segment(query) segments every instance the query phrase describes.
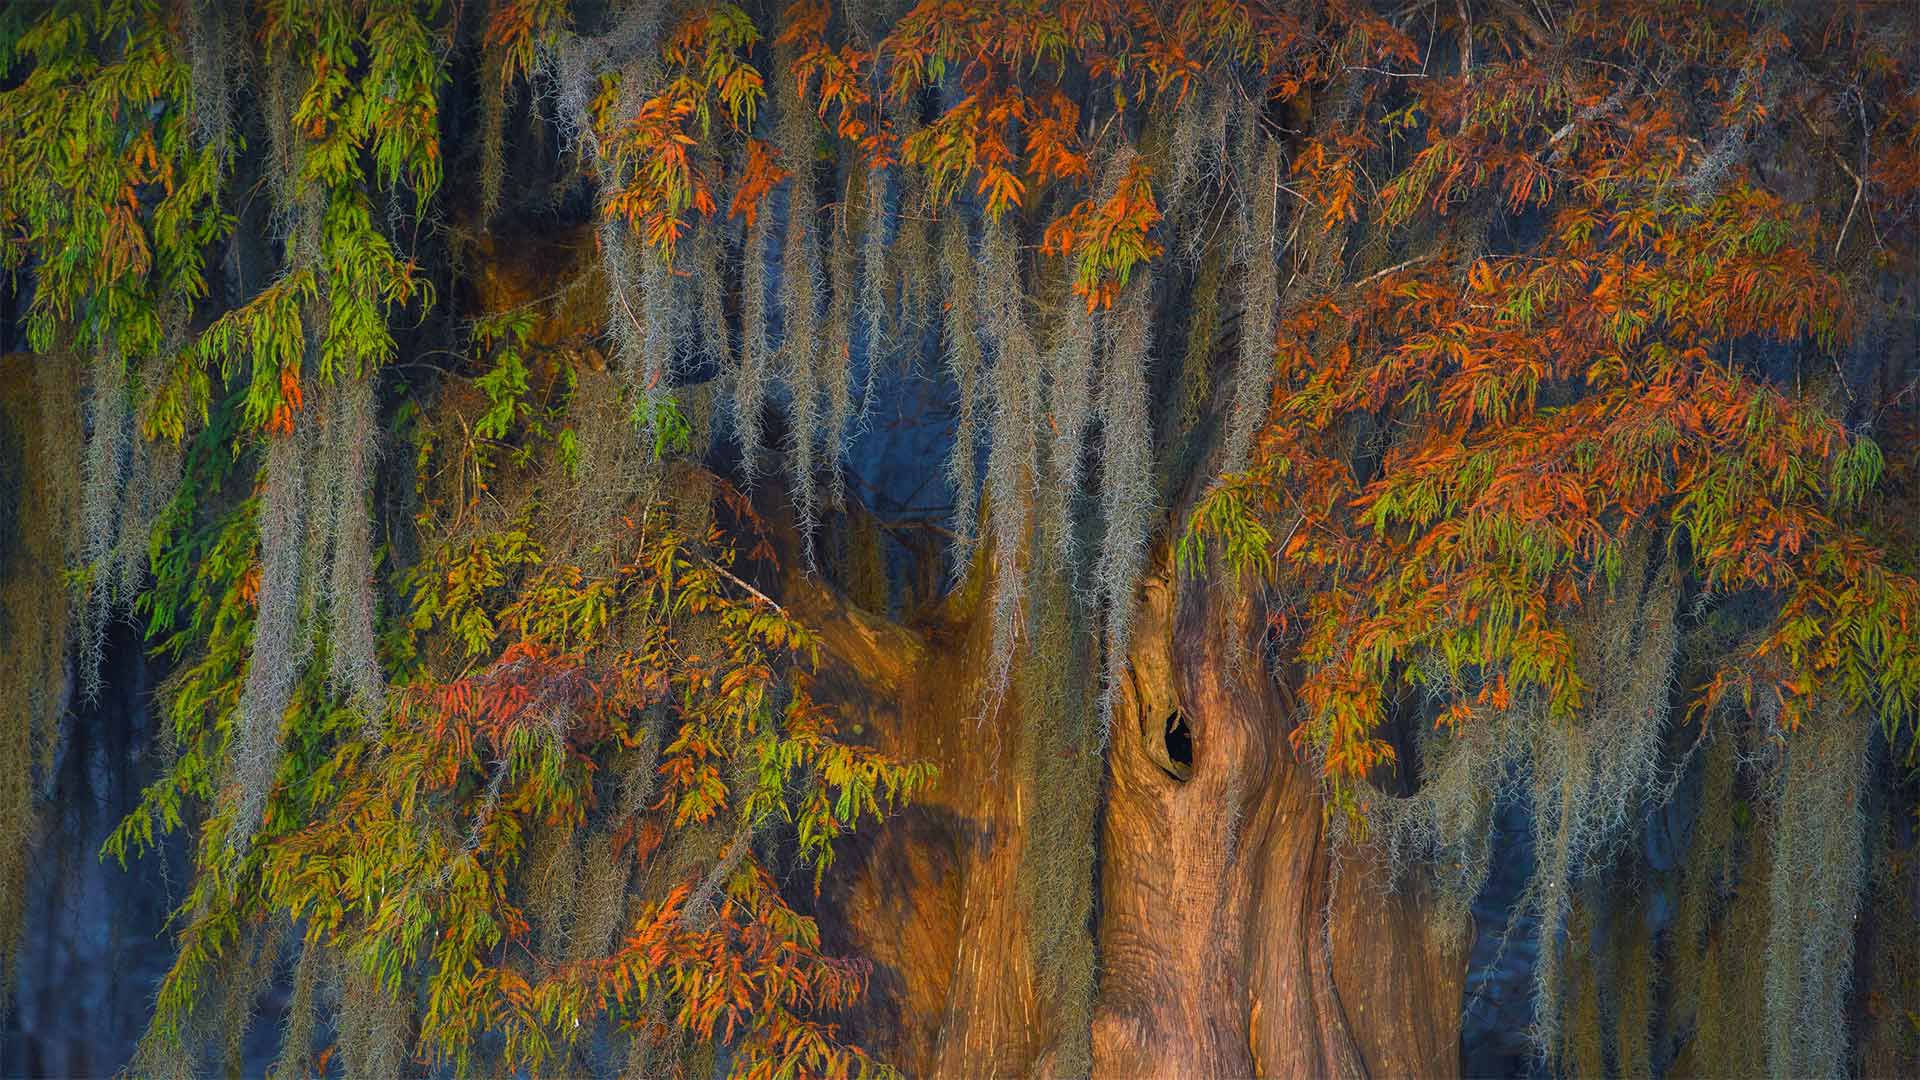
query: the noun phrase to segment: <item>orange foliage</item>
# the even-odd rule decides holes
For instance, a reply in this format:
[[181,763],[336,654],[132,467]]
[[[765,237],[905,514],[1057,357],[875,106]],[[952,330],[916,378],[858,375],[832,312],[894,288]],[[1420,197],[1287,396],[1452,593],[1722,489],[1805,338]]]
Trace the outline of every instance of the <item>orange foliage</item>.
[[[1818,694],[1874,705],[1890,723],[1910,724],[1920,683],[1920,596],[1907,529],[1861,510],[1880,473],[1880,450],[1812,397],[1782,386],[1741,361],[1765,350],[1830,349],[1850,334],[1858,291],[1833,259],[1847,200],[1821,214],[1737,170],[1717,178],[1714,146],[1690,132],[1674,91],[1645,85],[1629,64],[1556,65],[1510,42],[1467,72],[1415,81],[1387,130],[1409,129],[1399,168],[1370,201],[1352,171],[1371,138],[1359,130],[1307,143],[1292,165],[1298,189],[1336,228],[1370,210],[1383,227],[1434,229],[1440,240],[1427,252],[1304,302],[1280,325],[1273,411],[1251,470],[1220,489],[1196,517],[1191,543],[1243,529],[1246,508],[1291,524],[1270,568],[1315,582],[1305,613],[1303,698],[1313,713],[1294,740],[1315,746],[1333,779],[1361,777],[1392,758],[1377,732],[1389,690],[1422,658],[1438,658],[1466,691],[1439,719],[1445,725],[1532,691],[1563,713],[1579,707],[1584,685],[1562,620],[1583,599],[1608,588],[1625,545],[1651,541],[1681,550],[1697,590],[1769,598],[1766,629],[1722,658],[1691,697],[1700,716],[1730,693],[1777,695],[1788,729]],[[1813,66],[1820,48],[1706,7],[1626,4],[1587,9],[1569,27],[1581,56],[1605,57],[1624,47],[1690,66],[1722,95],[1707,130],[1781,115],[1753,86],[1788,53]],[[1540,213],[1537,236],[1492,253],[1449,225],[1492,200],[1512,214]],[[1346,433],[1358,417],[1393,431],[1378,458],[1355,457]]]

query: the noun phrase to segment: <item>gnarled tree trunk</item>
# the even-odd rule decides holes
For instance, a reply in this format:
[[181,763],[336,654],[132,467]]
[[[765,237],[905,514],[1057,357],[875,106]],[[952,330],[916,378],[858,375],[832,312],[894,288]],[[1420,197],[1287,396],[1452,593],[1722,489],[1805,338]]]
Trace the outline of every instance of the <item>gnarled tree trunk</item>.
[[[1465,960],[1428,921],[1418,891],[1392,891],[1364,855],[1342,856],[1337,873],[1315,769],[1295,758],[1285,736],[1292,723],[1284,689],[1267,671],[1261,640],[1266,621],[1257,596],[1224,584],[1176,582],[1165,572],[1144,584],[1126,684],[1114,711],[1099,832],[1093,1075],[1139,1077],[1394,1075],[1448,1076],[1458,1071],[1460,1006]],[[833,869],[820,913],[830,939],[875,961],[872,993],[851,1034],[911,1075],[965,1077],[1051,1073],[1060,1024],[1055,1002],[1040,991],[1015,876],[1034,801],[1049,798],[1015,767],[1014,727],[984,715],[982,680],[992,638],[976,576],[929,621],[910,630],[851,607],[820,584],[789,578],[789,602],[823,632],[826,688],[888,751],[937,763],[940,780],[911,810],[851,840]]]

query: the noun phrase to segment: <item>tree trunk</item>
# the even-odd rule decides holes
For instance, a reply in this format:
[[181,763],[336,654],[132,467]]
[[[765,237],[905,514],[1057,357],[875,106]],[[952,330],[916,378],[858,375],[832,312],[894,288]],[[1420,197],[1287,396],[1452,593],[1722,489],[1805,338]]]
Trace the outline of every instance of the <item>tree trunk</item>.
[[[1093,1030],[1093,1074],[1130,1077],[1456,1075],[1464,959],[1428,921],[1418,892],[1385,889],[1378,868],[1359,854],[1334,863],[1315,769],[1295,759],[1285,736],[1293,721],[1284,690],[1265,670],[1259,600],[1226,585],[1172,584],[1165,573],[1143,586],[1128,679],[1113,719],[1099,857],[1098,984]],[[1047,797],[1015,768],[1014,726],[983,715],[981,678],[991,641],[976,575],[930,622],[911,631],[853,608],[819,584],[791,577],[785,585],[795,612],[820,629],[827,654],[822,686],[890,752],[935,762],[940,780],[908,813],[855,834],[831,872],[818,910],[829,942],[875,961],[871,998],[848,1034],[913,1077],[1048,1074],[1058,1025],[1053,1002],[1040,993],[1015,877],[1032,800]]]
[[975,1076],[1023,1074],[1041,1051],[1040,1036],[1048,1018],[1038,997],[1016,886],[1024,808],[1032,797],[1014,765],[1015,747],[1004,726],[981,714],[991,631],[974,588],[956,595],[933,621],[915,634],[852,607],[817,582],[788,581],[796,614],[820,630],[826,654],[821,690],[872,734],[875,743],[903,759],[932,761],[940,768],[937,780],[909,809],[881,826],[858,829],[837,860],[819,912],[830,941],[876,965],[870,1002],[854,1023],[861,1043],[914,1076]]

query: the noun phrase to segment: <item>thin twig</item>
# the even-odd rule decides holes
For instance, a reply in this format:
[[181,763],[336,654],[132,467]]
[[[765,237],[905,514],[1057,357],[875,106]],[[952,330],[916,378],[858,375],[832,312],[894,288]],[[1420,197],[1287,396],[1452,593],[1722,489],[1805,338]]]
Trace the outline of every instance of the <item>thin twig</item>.
[[732,572],[725,567],[711,559],[704,559],[708,566],[736,585],[781,613],[786,614],[786,609],[766,594]]
[[1352,288],[1361,288],[1379,279],[1409,268],[1416,265],[1430,261],[1437,257],[1437,253],[1431,253],[1413,258],[1375,272],[1353,283]]
[[1856,186],[1856,192],[1837,236],[1831,257],[1837,259],[1856,212],[1864,194],[1864,182],[1861,176],[1857,174],[1842,160],[1836,156],[1835,161],[1853,180]]
[[645,326],[637,317],[628,304],[625,295],[625,288],[616,287],[611,290],[620,303],[621,307],[636,330],[644,337],[647,332]]
[[1466,0],[1458,0],[1457,7],[1462,22],[1461,41],[1462,49],[1461,72],[1463,77],[1470,76],[1473,66],[1473,25]]
[[720,859],[690,895],[682,911],[681,923],[691,928],[698,928],[697,920],[703,922],[713,898],[725,884],[744,857],[755,830],[754,823],[749,820],[742,820],[737,828],[730,844]]
[[1344,69],[1347,72],[1364,72],[1393,78],[1414,79],[1428,78],[1426,71],[1409,72],[1398,72],[1365,65],[1351,65]]
[[[1548,146],[1555,146],[1569,136],[1577,126],[1617,110],[1623,102],[1626,95],[1636,88],[1638,79],[1636,75],[1629,83],[1617,89],[1605,100],[1582,110],[1554,133],[1549,139]],[[1565,153],[1564,149],[1555,151],[1551,161],[1557,163]]]

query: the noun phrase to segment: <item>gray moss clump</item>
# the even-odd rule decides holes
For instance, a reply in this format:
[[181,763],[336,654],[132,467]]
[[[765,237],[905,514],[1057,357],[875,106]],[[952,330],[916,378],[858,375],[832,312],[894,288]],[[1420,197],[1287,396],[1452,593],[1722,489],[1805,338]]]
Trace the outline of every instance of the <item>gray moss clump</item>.
[[1769,911],[1764,982],[1768,1069],[1776,1075],[1835,1076],[1849,1072],[1848,1004],[1854,961],[1854,930],[1868,874],[1862,796],[1867,780],[1872,724],[1859,716],[1838,710],[1810,717],[1786,747],[1771,816],[1771,851],[1767,887]]
[[309,498],[307,470],[311,455],[312,425],[302,425],[292,434],[270,439],[262,472],[263,489],[259,514],[260,576],[253,644],[232,744],[230,770],[238,794],[226,840],[233,851],[243,852],[260,823],[279,763],[286,711],[312,643],[302,608],[307,584],[303,542]]

